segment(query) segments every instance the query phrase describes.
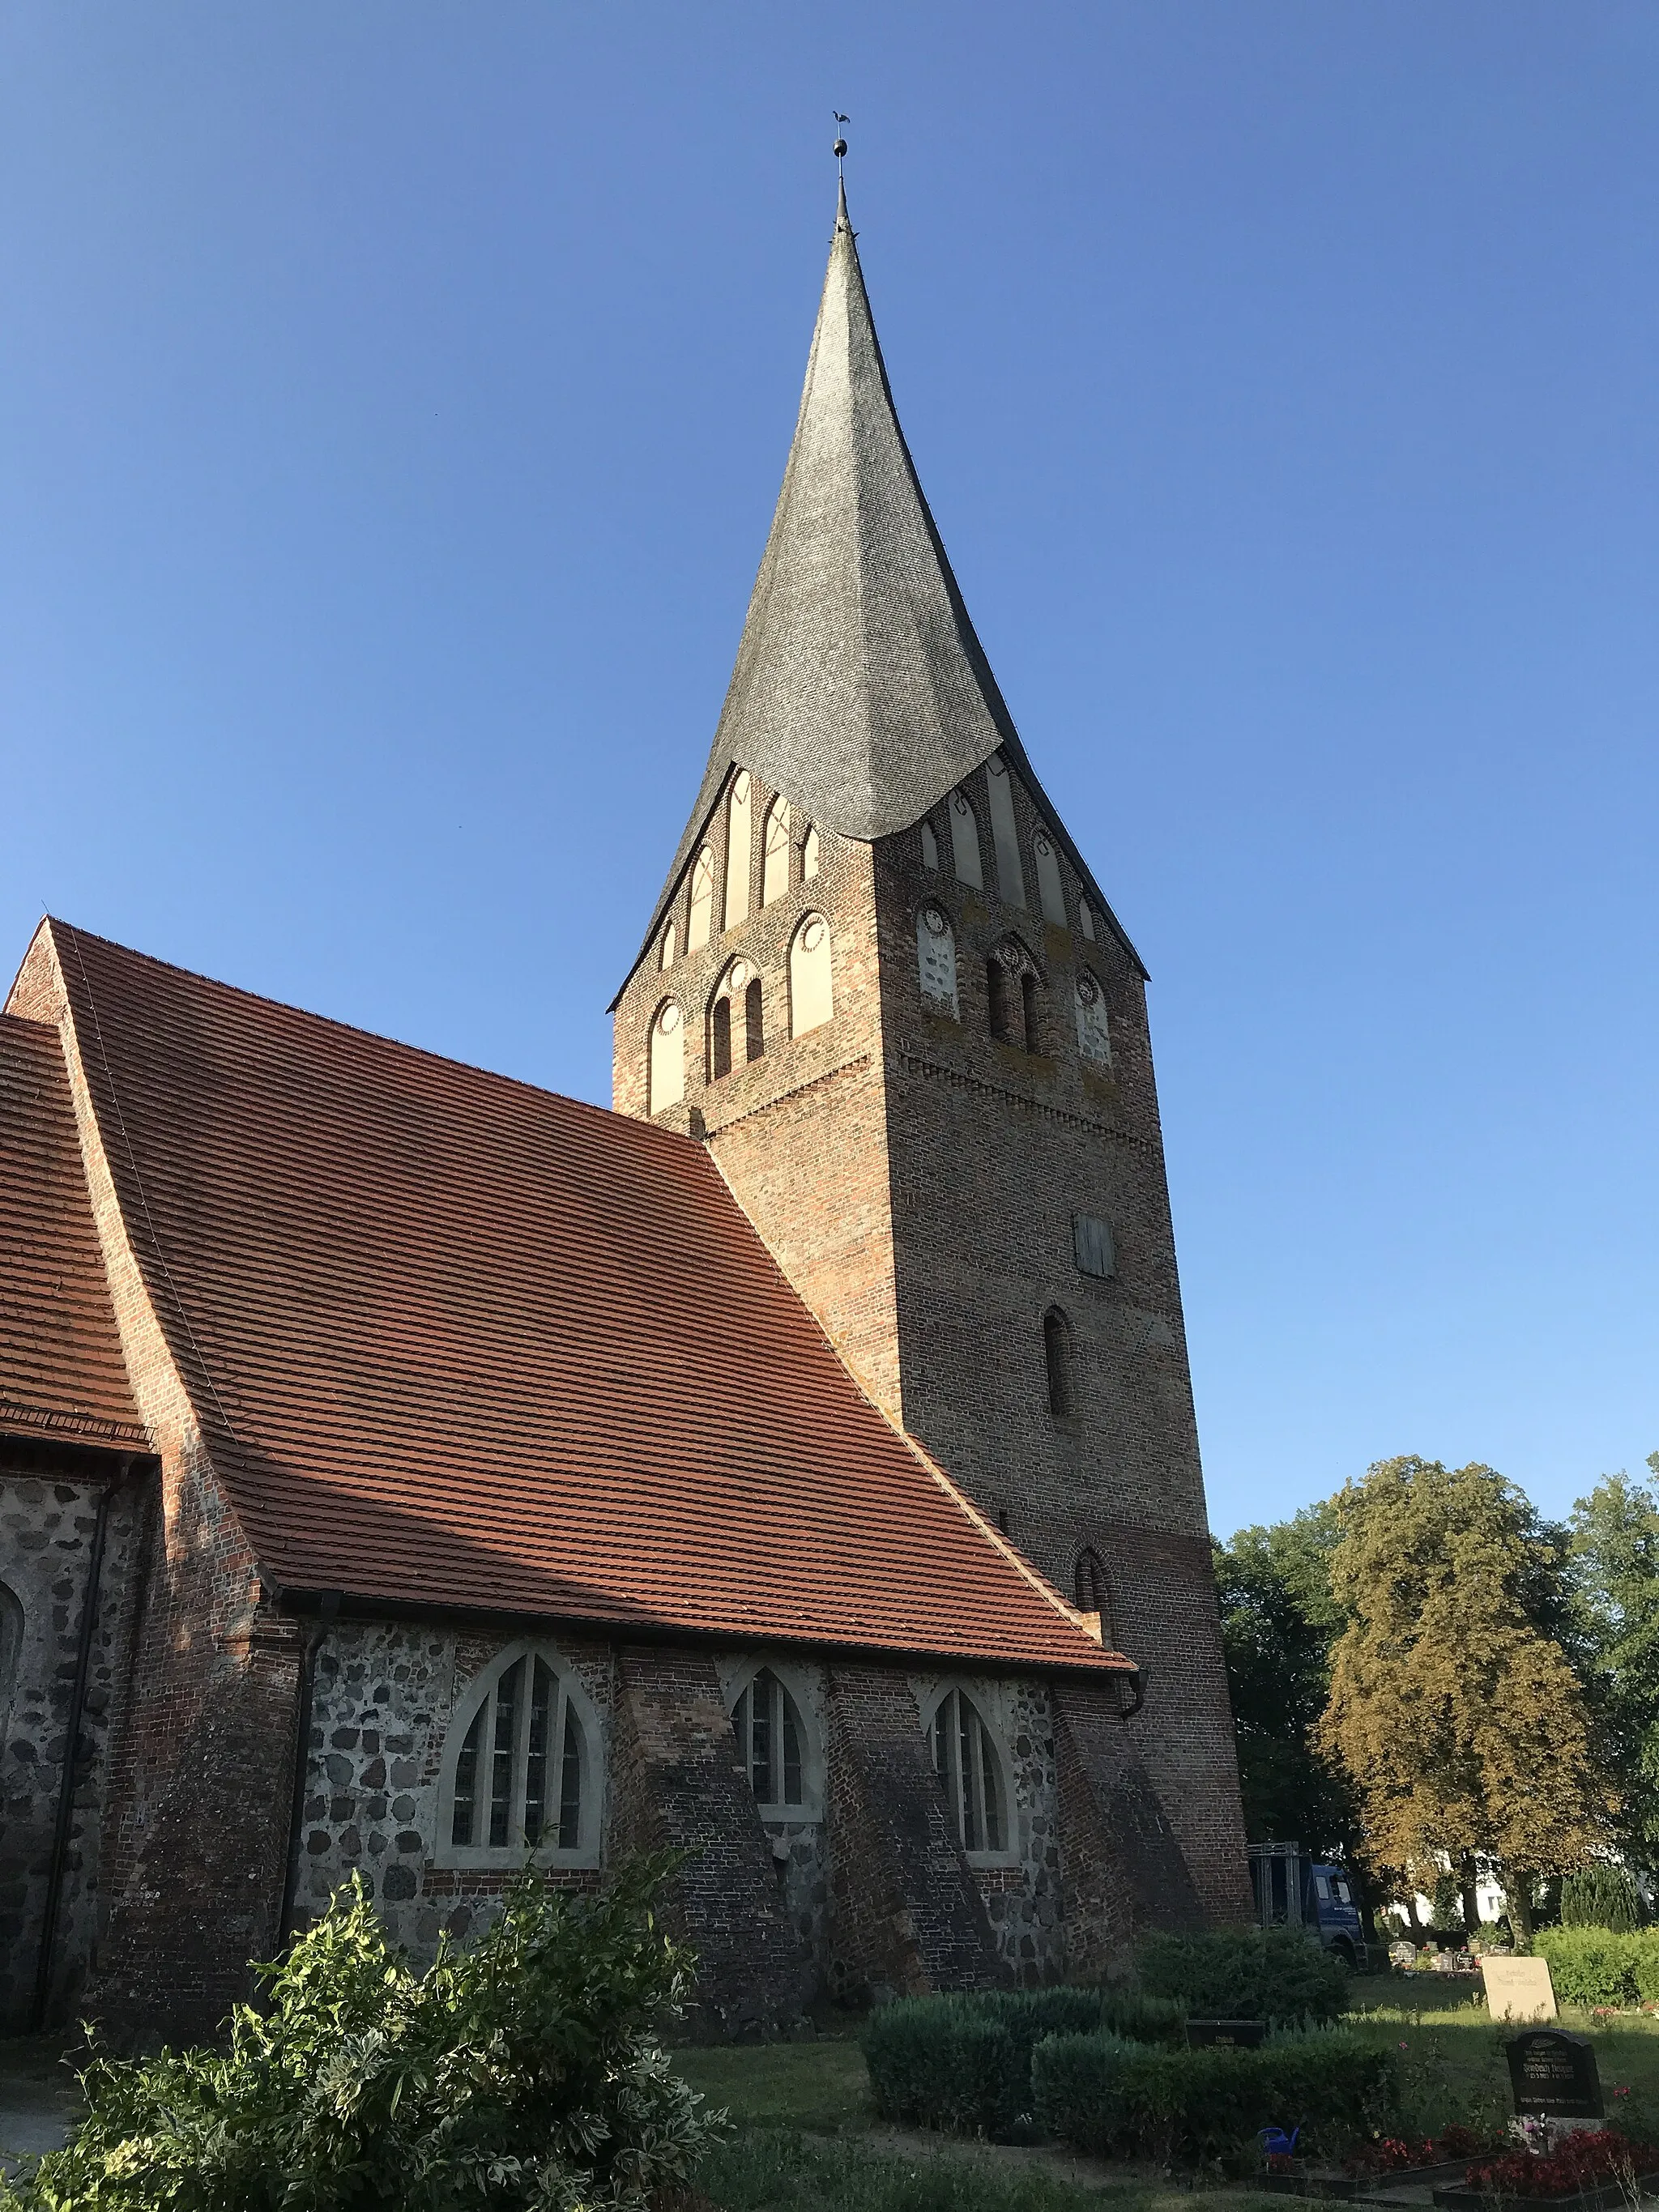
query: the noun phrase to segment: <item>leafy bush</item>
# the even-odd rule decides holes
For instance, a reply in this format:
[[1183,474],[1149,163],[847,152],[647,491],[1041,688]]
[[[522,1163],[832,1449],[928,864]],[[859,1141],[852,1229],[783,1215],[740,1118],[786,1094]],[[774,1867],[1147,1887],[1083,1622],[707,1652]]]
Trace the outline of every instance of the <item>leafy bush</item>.
[[1294,1929],[1231,1929],[1200,1935],[1152,1935],[1143,1940],[1135,1956],[1139,1981],[1145,1993],[1178,2002],[1193,2016],[1265,2021],[1273,2023],[1329,2022],[1340,2015],[1347,2002],[1347,1974],[1342,1964],[1311,1938]]
[[901,2000],[872,2014],[861,2040],[878,2110],[890,2119],[998,2137],[1009,2134],[1031,2109],[1031,2053],[1039,2040],[1055,2033],[1111,2032],[1143,2043],[1185,2045],[1185,2013],[1177,2003],[1135,1993],[1064,1986],[1048,1989]]
[[1036,2112],[1041,2125],[1085,2150],[1194,2162],[1218,2158],[1237,2162],[1252,2150],[1258,2130],[1267,2125],[1323,2131],[1333,2139],[1385,2127],[1392,2118],[1395,2100],[1392,2055],[1342,2030],[1325,2029],[1281,2035],[1255,2049],[1209,2045],[1185,2051],[1158,2050],[1106,2033],[1057,2035],[1037,2045],[1031,2066]]
[[1659,2170],[1659,2147],[1629,2141],[1612,2130],[1602,2131],[1577,2130],[1568,2135],[1547,2155],[1516,2150],[1469,2166],[1465,2185],[1491,2198],[1583,2194],[1612,2180],[1634,2182]]
[[1636,1973],[1638,1954],[1651,1959],[1653,1946],[1644,1938],[1597,1929],[1563,1926],[1540,1930],[1534,1937],[1533,1950],[1548,1961],[1552,1982],[1559,2002],[1580,2007],[1629,2005],[1637,2002],[1640,1993]]
[[7,2212],[641,2212],[654,2188],[683,2185],[717,2130],[651,2035],[652,2021],[684,2000],[692,1960],[655,1931],[649,1903],[665,1863],[635,1861],[600,1899],[580,1901],[526,1873],[507,1891],[501,1914],[470,1951],[444,1944],[424,1974],[391,1945],[359,1881],[337,1894],[327,1914],[275,1965],[259,1966],[264,2005],[235,2009],[228,2052],[191,2049],[135,2063],[94,2059],[82,2077],[88,2112],[70,2145],[0,2192]]
[[1601,1863],[1594,1863],[1563,1878],[1560,1901],[1560,1924],[1571,1928],[1594,1928],[1619,1932],[1633,1932],[1645,1925],[1646,1916],[1641,1895],[1628,1874],[1621,1868]]

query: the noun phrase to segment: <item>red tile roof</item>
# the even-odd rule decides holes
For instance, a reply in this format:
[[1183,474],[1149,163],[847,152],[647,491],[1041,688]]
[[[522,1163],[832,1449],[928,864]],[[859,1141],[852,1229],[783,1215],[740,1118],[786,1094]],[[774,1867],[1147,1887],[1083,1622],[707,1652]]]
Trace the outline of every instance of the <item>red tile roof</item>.
[[52,923],[90,1087],[135,1249],[222,1474],[265,1572],[283,1584],[382,1601],[529,1613],[654,1630],[868,1647],[1023,1666],[1119,1668],[860,1393],[698,1145],[684,1137],[246,994]]
[[50,1432],[84,1440],[144,1447],[147,1440],[131,1398],[88,1193],[70,1085],[58,1031],[47,1025],[0,1014],[0,1430]]

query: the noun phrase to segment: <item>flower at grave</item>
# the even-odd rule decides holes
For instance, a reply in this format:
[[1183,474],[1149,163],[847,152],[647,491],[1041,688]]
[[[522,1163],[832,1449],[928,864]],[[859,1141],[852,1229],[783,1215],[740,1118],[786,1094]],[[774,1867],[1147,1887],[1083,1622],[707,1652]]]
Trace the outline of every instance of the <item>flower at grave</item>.
[[1629,2085],[1615,2085],[1613,2093],[1615,2097],[1628,2097],[1631,2094]]

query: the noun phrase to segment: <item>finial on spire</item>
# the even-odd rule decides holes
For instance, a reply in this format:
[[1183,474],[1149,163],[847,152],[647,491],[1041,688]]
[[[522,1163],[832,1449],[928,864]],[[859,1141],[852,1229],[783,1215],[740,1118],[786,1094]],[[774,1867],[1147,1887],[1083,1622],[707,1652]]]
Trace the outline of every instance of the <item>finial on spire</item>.
[[[848,150],[847,142],[843,134],[838,130],[832,150],[838,162],[838,169],[843,162]],[[835,122],[839,125],[844,125],[850,121],[849,116],[833,111]]]
[[[844,230],[851,235],[851,227],[847,207],[844,179],[844,158],[848,150],[847,140],[839,129],[832,149],[838,163],[838,204],[836,229],[838,234]],[[851,118],[838,112],[832,112],[837,126],[846,125]]]

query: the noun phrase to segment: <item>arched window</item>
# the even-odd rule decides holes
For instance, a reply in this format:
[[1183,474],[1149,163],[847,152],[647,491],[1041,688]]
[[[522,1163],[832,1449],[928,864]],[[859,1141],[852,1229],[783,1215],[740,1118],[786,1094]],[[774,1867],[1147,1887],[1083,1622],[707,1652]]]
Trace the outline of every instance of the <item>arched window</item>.
[[688,952],[696,952],[708,945],[711,933],[714,862],[712,849],[706,847],[700,851],[693,866],[687,946]]
[[25,1618],[20,1601],[7,1585],[0,1582],[0,1741],[3,1737],[15,1688]]
[[752,781],[747,771],[739,771],[733,783],[728,805],[726,860],[723,927],[728,931],[743,921],[749,915],[752,854]]
[[1044,827],[1038,824],[1033,840],[1042,914],[1045,921],[1063,927],[1066,923],[1066,911],[1058,855],[1054,842]]
[[932,823],[924,817],[921,824],[921,850],[923,867],[935,872],[939,866],[938,842]]
[[671,969],[674,963],[677,948],[677,929],[675,922],[672,919],[665,929],[661,941],[659,961],[660,969],[664,971]]
[[548,1650],[521,1644],[501,1655],[459,1700],[446,1744],[439,1792],[439,1856],[450,1865],[510,1865],[522,1862],[527,1851],[567,1862],[597,1863],[599,1795],[593,1711],[570,1673]]
[[830,937],[828,923],[822,915],[812,913],[803,919],[791,943],[789,959],[791,1036],[797,1037],[829,1022],[834,1014]]
[[1000,893],[1005,901],[1022,908],[1027,903],[1018,836],[1012,776],[1000,754],[988,763],[988,785]]
[[1085,939],[1091,942],[1096,941],[1096,924],[1093,908],[1086,900],[1079,902],[1079,917],[1082,933]]
[[653,1114],[681,1101],[684,1093],[684,1042],[682,1010],[673,1000],[663,1001],[653,1018],[649,1037],[647,1095],[647,1112]]
[[923,997],[932,1010],[948,1012],[953,1019],[959,1018],[955,937],[949,917],[939,905],[928,902],[918,910],[916,927],[920,982]]
[[994,1038],[1032,1053],[1040,1049],[1039,975],[1033,957],[1018,938],[1009,937],[994,947],[986,964],[991,1034]]
[[[721,975],[710,1005],[708,1051],[709,1081],[715,1081],[729,1074],[732,1068],[734,1040],[746,1036],[748,1016],[748,994],[751,988],[757,994],[760,983],[750,963],[741,958],[730,965]],[[744,1050],[744,1058],[758,1057],[755,1052]]]
[[787,801],[781,793],[773,802],[765,819],[763,869],[762,895],[763,906],[769,905],[787,894],[790,883],[790,808]]
[[804,882],[815,879],[819,873],[820,860],[820,836],[815,826],[809,826],[805,836],[802,850],[802,878]]
[[958,880],[982,890],[983,877],[977,817],[970,802],[960,790],[952,791],[949,802],[953,871]]
[[813,1735],[789,1689],[770,1668],[762,1668],[749,1679],[736,1698],[732,1715],[740,1758],[763,1818],[805,1820],[820,1817],[822,1786]]
[[1000,1758],[994,1740],[975,1705],[965,1692],[952,1687],[939,1698],[927,1729],[930,1749],[961,1844],[967,1852],[1000,1853],[1007,1848],[1006,1793]]
[[1080,1052],[1085,1059],[1103,1066],[1110,1066],[1111,1057],[1109,1020],[1104,990],[1092,972],[1085,969],[1079,972],[1075,987],[1077,1033]]
[[1092,1547],[1085,1547],[1077,1558],[1074,1578],[1075,1601],[1078,1612],[1096,1616],[1098,1622],[1103,1643],[1115,1649],[1115,1630],[1112,1617],[1109,1586],[1103,1563]]
[[744,995],[744,1022],[746,1056],[750,1063],[763,1056],[764,1046],[763,990],[760,978],[756,975],[748,983]]
[[1073,1410],[1071,1329],[1066,1316],[1059,1307],[1051,1307],[1043,1316],[1042,1330],[1048,1410],[1056,1418],[1068,1415]]

